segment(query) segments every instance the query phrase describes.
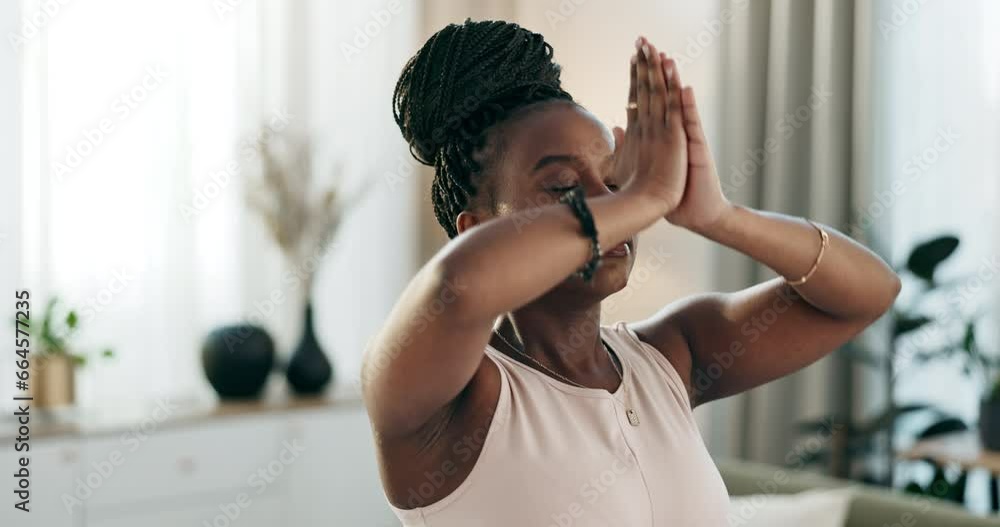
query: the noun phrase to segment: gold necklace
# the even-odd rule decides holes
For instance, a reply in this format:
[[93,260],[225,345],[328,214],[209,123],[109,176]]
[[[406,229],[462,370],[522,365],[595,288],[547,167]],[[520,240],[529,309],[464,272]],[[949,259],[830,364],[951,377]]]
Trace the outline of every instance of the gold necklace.
[[589,388],[566,377],[554,371],[513,345],[497,331],[495,332],[499,338],[506,344],[517,353],[548,373],[574,386],[587,389]]
[[[547,367],[539,361],[535,359],[519,348],[511,344],[497,329],[493,332],[508,346],[521,356],[527,359],[548,373],[570,384],[580,388],[591,389],[564,376]],[[609,359],[619,377],[621,383],[624,385],[623,371],[618,366],[607,344],[601,339],[602,346],[608,354]],[[634,409],[626,407],[626,415],[629,422],[632,426],[639,426],[639,421],[638,414]]]

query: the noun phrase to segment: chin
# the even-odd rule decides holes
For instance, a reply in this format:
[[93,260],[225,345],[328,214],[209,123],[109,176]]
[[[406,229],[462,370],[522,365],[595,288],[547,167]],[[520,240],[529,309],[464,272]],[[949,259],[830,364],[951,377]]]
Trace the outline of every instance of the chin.
[[602,300],[606,297],[623,290],[628,284],[629,277],[632,267],[633,261],[631,257],[625,257],[623,258],[606,258],[596,272],[590,284],[583,284],[583,287],[594,293]]
[[599,281],[601,289],[607,290],[607,294],[611,295],[625,288],[628,284],[628,278],[632,271],[632,258],[622,258],[607,262],[598,269],[597,276],[594,277],[596,281]]
[[551,299],[559,305],[565,305],[566,302],[588,304],[601,302],[606,298],[626,288],[635,258],[631,254],[626,256],[605,258],[595,273],[590,282],[584,282],[582,278],[575,276],[568,278],[558,286],[544,296],[552,295]]

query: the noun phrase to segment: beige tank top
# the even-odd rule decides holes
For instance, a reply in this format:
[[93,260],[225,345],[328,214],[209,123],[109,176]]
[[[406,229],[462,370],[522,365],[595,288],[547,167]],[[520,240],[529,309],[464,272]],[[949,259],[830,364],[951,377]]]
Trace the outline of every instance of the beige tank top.
[[406,527],[608,527],[727,526],[728,492],[700,436],[683,383],[673,366],[653,347],[641,341],[623,321],[613,325],[601,327],[601,335],[620,359],[623,367],[623,381],[615,393],[569,385],[518,362],[489,346],[485,353],[500,368],[501,388],[496,411],[483,441],[481,454],[467,479],[445,498],[428,506],[407,510],[391,507]]

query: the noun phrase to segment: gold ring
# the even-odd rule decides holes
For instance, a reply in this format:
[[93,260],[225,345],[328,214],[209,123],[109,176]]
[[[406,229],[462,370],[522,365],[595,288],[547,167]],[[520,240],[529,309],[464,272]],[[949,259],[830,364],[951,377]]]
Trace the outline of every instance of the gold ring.
[[633,101],[627,104],[626,108],[629,110],[634,110],[638,109],[638,103]]

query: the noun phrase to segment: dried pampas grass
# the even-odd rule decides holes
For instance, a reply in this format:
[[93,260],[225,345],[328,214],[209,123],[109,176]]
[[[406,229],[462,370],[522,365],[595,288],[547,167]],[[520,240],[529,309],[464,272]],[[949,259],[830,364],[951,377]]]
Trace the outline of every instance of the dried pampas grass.
[[305,277],[307,295],[318,263],[309,261],[327,251],[346,214],[361,201],[366,188],[348,194],[344,189],[346,177],[343,163],[335,163],[326,182],[317,177],[312,142],[303,134],[266,129],[256,137],[271,137],[255,143],[260,164],[258,177],[247,185],[246,199],[249,207],[260,214],[275,242],[298,274]]

